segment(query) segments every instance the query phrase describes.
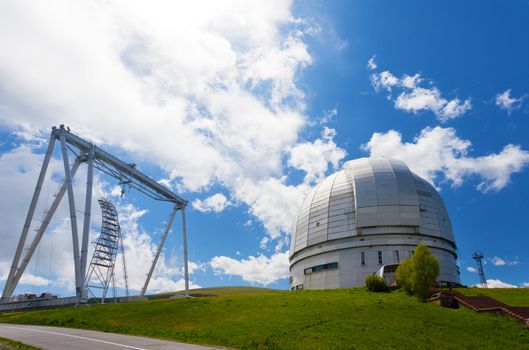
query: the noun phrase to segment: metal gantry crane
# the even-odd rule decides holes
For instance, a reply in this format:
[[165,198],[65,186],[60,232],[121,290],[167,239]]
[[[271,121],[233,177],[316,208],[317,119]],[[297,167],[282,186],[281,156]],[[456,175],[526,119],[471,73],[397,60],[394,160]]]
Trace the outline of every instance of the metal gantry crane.
[[[189,285],[185,209],[188,202],[151,178],[136,169],[136,164],[129,164],[74,134],[61,124],[59,128],[53,127],[47,149],[22,231],[2,294],[1,302],[8,302],[30,261],[41,239],[65,194],[68,193],[68,198],[73,246],[76,296],[80,302],[86,301],[87,295],[86,285],[87,269],[87,257],[91,214],[93,179],[94,168],[137,190],[155,200],[171,203],[173,207],[155,256],[141,292],[142,297],[146,291],[158,259],[177,212],[180,211],[182,215],[182,229],[184,264],[185,294],[189,296]],[[65,179],[51,204],[38,228],[29,248],[24,249],[39,197],[55,145],[58,140],[63,160]],[[72,180],[82,163],[87,164],[87,173],[86,192],[82,233],[81,247],[79,247],[78,222]],[[69,159],[68,150],[75,154],[75,159],[71,168]]]

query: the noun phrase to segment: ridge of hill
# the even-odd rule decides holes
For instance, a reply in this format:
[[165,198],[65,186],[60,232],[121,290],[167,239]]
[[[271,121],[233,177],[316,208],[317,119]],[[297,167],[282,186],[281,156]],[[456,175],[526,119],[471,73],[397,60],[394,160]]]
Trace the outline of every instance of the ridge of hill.
[[[258,287],[240,286],[222,286],[224,287],[200,288],[194,289],[190,289],[189,294],[193,297],[206,297],[226,295],[255,294],[258,293],[275,292],[279,290]],[[156,294],[147,295],[146,297],[150,300],[169,298],[173,296],[177,296],[184,295],[184,291],[178,291],[176,292],[172,292]]]

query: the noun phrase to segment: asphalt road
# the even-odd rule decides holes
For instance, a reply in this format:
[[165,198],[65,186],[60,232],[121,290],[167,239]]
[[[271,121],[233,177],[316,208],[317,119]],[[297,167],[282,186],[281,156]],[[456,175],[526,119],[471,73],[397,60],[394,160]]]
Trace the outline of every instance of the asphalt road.
[[0,337],[16,340],[20,342],[47,350],[122,350],[126,349],[143,350],[195,350],[218,349],[213,347],[188,344],[170,341],[141,337],[85,330],[66,328],[37,326],[4,324],[0,324]]

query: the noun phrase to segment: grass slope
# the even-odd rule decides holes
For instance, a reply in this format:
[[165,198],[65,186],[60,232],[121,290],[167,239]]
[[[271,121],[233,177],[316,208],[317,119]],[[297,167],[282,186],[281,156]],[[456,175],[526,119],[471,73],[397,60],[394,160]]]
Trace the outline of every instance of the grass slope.
[[[386,294],[369,293],[363,288],[322,291],[265,291],[250,293],[225,293],[219,296],[188,299],[164,299],[109,305],[100,305],[87,307],[1,314],[0,322],[4,322],[73,327],[178,340],[187,342],[212,344],[245,349],[414,349],[429,347],[433,349],[527,349],[529,345],[529,331],[521,323],[491,314],[479,313],[464,309],[446,309],[434,304],[423,304],[399,291]],[[214,294],[215,290],[210,290],[205,294]]]
[[461,293],[468,296],[488,296],[496,299],[508,305],[513,306],[529,306],[529,288],[492,288],[488,289],[480,288],[457,288],[456,290]]
[[[271,292],[278,291],[273,289],[253,287],[239,286],[228,286],[226,287],[205,288],[195,289],[190,289],[189,294],[194,297],[205,297],[212,296],[229,295],[250,294]],[[162,293],[160,294],[146,295],[149,300],[163,299],[176,295],[184,295],[184,291],[180,291],[176,292]]]
[[0,337],[0,350],[40,350],[40,348],[36,348],[19,342]]

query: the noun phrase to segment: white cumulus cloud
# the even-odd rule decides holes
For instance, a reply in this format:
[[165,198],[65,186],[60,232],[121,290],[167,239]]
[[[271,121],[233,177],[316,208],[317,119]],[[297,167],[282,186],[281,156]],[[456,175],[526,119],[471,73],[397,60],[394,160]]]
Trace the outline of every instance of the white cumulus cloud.
[[[22,285],[35,286],[43,287],[44,286],[48,286],[52,281],[49,280],[43,277],[34,275],[30,272],[26,272],[21,278],[19,283]],[[2,261],[4,262],[0,262],[0,268],[2,272],[2,277],[1,275],[0,280],[4,281],[7,279],[9,268],[7,261]]]
[[[375,73],[371,75],[370,80],[371,78],[371,83],[377,93],[381,89],[386,89],[390,94],[393,87],[400,84],[400,80],[396,77],[389,71],[385,71],[375,74]],[[388,94],[388,98],[392,97]]]
[[[372,86],[377,92],[384,88],[388,93],[388,99],[392,99],[392,91],[395,89],[400,92],[394,102],[395,108],[414,113],[425,110],[429,110],[435,114],[438,120],[444,122],[459,117],[471,109],[471,103],[470,98],[462,101],[457,97],[450,100],[443,97],[439,89],[430,83],[428,86],[419,86],[425,81],[418,73],[412,76],[408,75],[403,75],[400,79],[388,71],[381,71],[383,72],[371,74],[370,78]],[[376,68],[371,68],[368,62],[368,67],[372,69]]]
[[367,67],[368,68],[372,70],[376,69],[378,67],[376,61],[375,62],[376,55],[374,55],[368,60]]
[[322,133],[322,137],[312,142],[299,143],[290,149],[290,156],[288,160],[289,165],[297,169],[303,170],[306,174],[305,181],[310,182],[321,180],[331,164],[333,169],[337,167],[340,161],[346,156],[346,152],[335,144],[333,139],[336,134],[335,130],[325,127]]
[[[504,282],[498,279],[487,279],[487,288],[518,288],[518,286]],[[479,288],[483,287],[482,285],[478,284],[474,286]]]
[[324,125],[334,121],[338,113],[338,109],[334,108],[324,112],[322,117],[320,121],[320,124]]
[[[341,152],[330,139],[302,140],[301,133],[309,123],[306,113],[305,96],[297,84],[299,73],[313,62],[305,40],[312,31],[305,20],[292,16],[291,1],[249,1],[245,0],[176,2],[156,1],[148,4],[138,1],[73,2],[62,0],[23,2],[8,0],[0,4],[2,54],[0,58],[0,99],[0,125],[19,131],[22,125],[31,125],[34,130],[48,132],[50,127],[66,121],[73,131],[106,147],[118,147],[134,155],[134,161],[159,165],[166,172],[164,183],[180,191],[206,191],[214,185],[223,185],[233,201],[247,205],[248,209],[274,238],[288,231],[292,218],[290,207],[297,207],[307,188],[307,184],[286,185],[284,176],[288,171],[289,152],[298,145],[311,144],[320,151],[317,167],[300,160],[297,164],[312,178],[320,176],[323,169],[320,164],[334,165]],[[262,187],[273,191],[275,198],[263,192]]]
[[516,256],[514,260],[506,259],[499,257],[495,256],[492,258],[488,259],[493,265],[498,266],[514,266],[519,264],[518,256],[517,258]]
[[217,193],[203,200],[197,199],[192,202],[193,208],[199,211],[204,212],[210,212],[219,213],[221,212],[232,204],[225,196],[225,195],[221,193]]
[[211,259],[210,264],[216,274],[240,276],[245,281],[266,286],[278,280],[289,276],[289,267],[288,252],[274,254],[270,258],[260,254],[258,257],[251,256],[246,259],[239,260],[224,256],[217,256]]
[[477,272],[475,268],[473,267],[467,267],[467,268],[466,270],[471,273],[475,273]]
[[522,105],[523,101],[523,97],[518,98],[512,97],[510,96],[511,90],[510,88],[502,93],[499,93],[496,95],[495,104],[500,108],[507,111],[508,114],[511,114],[512,111],[518,109]]
[[491,261],[493,265],[498,266],[502,266],[506,265],[506,261],[501,258],[496,256],[489,260]]
[[436,127],[423,129],[413,142],[403,142],[401,133],[391,130],[385,133],[374,133],[368,143],[361,147],[373,156],[379,156],[400,159],[406,163],[413,171],[433,184],[437,184],[444,181],[449,181],[454,186],[460,186],[466,178],[479,178],[477,189],[484,192],[502,190],[509,182],[512,174],[519,172],[529,164],[529,152],[520,148],[520,146],[511,144],[506,145],[500,152],[478,157],[469,156],[471,142],[457,136],[455,129],[449,128]]
[[250,205],[249,213],[260,219],[272,240],[281,238],[283,232],[289,232],[293,221],[300,204],[309,192],[311,188],[309,184],[291,185],[285,184],[285,177],[279,178],[269,177],[256,183],[248,180],[241,180],[239,186],[234,189],[234,197],[246,203]]

